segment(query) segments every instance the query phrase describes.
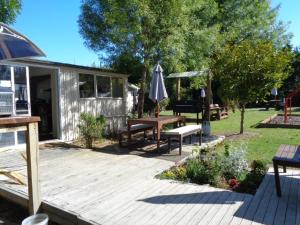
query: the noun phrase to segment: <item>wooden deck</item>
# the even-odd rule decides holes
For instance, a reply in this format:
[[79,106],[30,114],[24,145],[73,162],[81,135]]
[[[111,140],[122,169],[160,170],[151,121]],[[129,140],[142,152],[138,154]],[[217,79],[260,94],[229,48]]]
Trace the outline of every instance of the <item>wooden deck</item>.
[[[255,196],[236,193],[203,185],[202,186],[156,179],[155,175],[173,165],[174,162],[162,159],[124,154],[111,154],[73,148],[44,149],[40,152],[41,164],[41,186],[43,201],[43,209],[55,220],[64,224],[100,224],[104,225],[161,224],[202,224],[231,224],[235,225],[258,224],[276,224],[280,225],[287,224],[296,225],[300,224],[300,170],[288,170],[288,174],[280,175],[283,195],[280,199],[276,196],[273,173],[271,172],[267,175]],[[4,177],[0,177],[0,196],[12,199],[19,204],[26,205],[26,187],[9,183]],[[20,170],[24,175],[26,170],[24,161],[18,151],[0,153],[0,165]]]

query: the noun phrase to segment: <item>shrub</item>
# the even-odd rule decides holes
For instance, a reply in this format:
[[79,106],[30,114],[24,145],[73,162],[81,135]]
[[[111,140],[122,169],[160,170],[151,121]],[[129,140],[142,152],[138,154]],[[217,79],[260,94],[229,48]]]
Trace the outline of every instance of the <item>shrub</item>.
[[105,117],[101,115],[98,117],[96,117],[88,113],[81,113],[80,116],[80,123],[79,128],[80,134],[84,140],[86,149],[87,148],[92,148],[93,143],[94,139],[98,138],[102,138],[103,133],[105,124],[106,122]]
[[259,160],[254,160],[251,164],[251,170],[250,172],[246,174],[245,178],[243,179],[235,190],[235,191],[240,192],[246,193],[255,194],[256,191],[263,179],[267,170],[267,167],[265,163]]
[[192,182],[200,184],[217,184],[220,179],[220,170],[218,162],[218,158],[214,151],[204,151],[202,150],[199,155],[198,157],[194,158],[188,160],[186,166],[186,172],[187,176],[190,180]]
[[181,165],[179,166],[175,166],[170,169],[165,171],[161,174],[160,174],[159,178],[164,179],[180,180],[183,181],[187,180],[186,166],[185,165]]
[[235,147],[225,146],[225,151],[224,155],[225,156],[220,159],[220,165],[222,176],[223,176],[228,180],[235,177],[238,177],[244,172],[248,169],[248,164],[246,158],[246,145],[242,144],[241,146]]

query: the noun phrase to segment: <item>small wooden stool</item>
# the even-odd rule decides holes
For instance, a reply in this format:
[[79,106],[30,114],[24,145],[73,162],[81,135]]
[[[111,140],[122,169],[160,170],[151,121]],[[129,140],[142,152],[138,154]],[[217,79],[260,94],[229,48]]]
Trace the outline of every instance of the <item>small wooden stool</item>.
[[300,168],[300,146],[296,145],[280,145],[280,146],[276,154],[273,158],[273,164],[275,177],[275,181],[277,194],[278,197],[281,197],[282,193],[281,192],[280,180],[279,175],[278,166],[283,166],[283,171],[286,172],[286,168],[287,166],[291,167]]

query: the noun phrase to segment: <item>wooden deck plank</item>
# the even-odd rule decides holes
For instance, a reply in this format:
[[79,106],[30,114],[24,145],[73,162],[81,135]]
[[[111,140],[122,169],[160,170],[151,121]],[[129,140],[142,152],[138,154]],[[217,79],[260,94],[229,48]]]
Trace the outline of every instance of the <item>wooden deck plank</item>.
[[[281,174],[283,197],[277,199],[273,174],[266,176],[255,196],[236,193],[204,185],[189,184],[156,179],[155,175],[171,166],[172,162],[154,158],[147,158],[131,155],[119,155],[75,149],[66,151],[62,149],[55,150],[41,150],[41,165],[42,177],[41,182],[44,200],[74,214],[70,214],[70,221],[65,224],[71,224],[75,221],[80,225],[97,224],[132,225],[130,224],[149,225],[169,224],[174,225],[212,224],[233,225],[250,224],[254,225],[261,224],[273,224],[300,225],[300,170],[288,170],[288,174]],[[26,171],[25,162],[17,151],[5,155],[0,161],[20,170],[24,175]],[[15,194],[26,195],[26,186],[6,184],[0,180],[0,186],[13,188]],[[291,151],[284,150],[288,158]]]
[[255,214],[260,203],[262,198],[267,190],[267,187],[270,181],[271,177],[271,176],[267,174],[261,185],[261,186],[256,193],[250,204],[250,205],[247,210],[241,223],[241,225],[249,225],[251,224]]
[[238,193],[232,192],[230,197],[221,207],[214,215],[210,222],[208,223],[211,225],[217,225],[222,223],[225,224],[229,224],[229,221],[230,223],[232,217],[236,211],[238,207],[240,207],[244,199],[244,195],[242,195]]
[[291,183],[290,192],[288,196],[287,208],[286,213],[285,225],[295,225],[296,221],[297,207],[297,190],[299,187],[299,181],[296,177],[296,172],[295,174],[293,170],[292,173],[289,179],[292,179]]
[[[273,224],[274,222],[275,217],[279,201],[279,199],[277,196],[275,188],[274,173],[270,171],[268,172],[272,174],[271,185],[272,183],[273,187],[272,190],[269,191],[272,191],[271,200],[268,206],[263,220],[263,224]],[[285,188],[287,180],[283,177],[282,176],[281,183],[282,187]]]
[[198,224],[198,220],[199,222],[202,218],[209,210],[214,204],[214,203],[218,201],[218,200],[221,196],[222,190],[220,189],[214,189],[216,190],[207,193],[206,199],[203,200],[202,205],[203,203],[202,207],[199,208],[198,212],[197,212],[192,216],[190,218],[187,224],[191,224],[190,225],[194,224]]
[[[174,212],[176,213],[174,214],[169,216],[169,220],[168,220],[167,224],[173,224],[177,223],[174,221],[180,220],[186,212],[190,209],[192,205],[199,204],[201,204],[197,202],[198,196],[203,196],[203,194],[202,194],[204,190],[209,190],[208,187],[195,185],[191,184],[185,184],[185,187],[181,187],[181,190],[178,191],[172,194],[168,194],[166,200],[163,198],[161,203],[157,209],[156,208],[154,212],[149,211],[149,216],[144,219],[142,224],[157,224],[157,222],[153,223],[155,219],[163,220],[166,214],[170,214]],[[172,208],[169,207],[170,203],[175,197],[179,196],[179,195],[183,195],[182,201],[180,201],[179,197],[178,197],[176,203],[179,204]],[[192,189],[188,192],[186,194],[182,194],[184,189],[190,185]]]
[[258,206],[255,214],[252,220],[253,220],[252,225],[258,225],[263,223],[263,221],[265,214],[267,210],[267,206],[269,205],[273,191],[274,191],[274,184],[272,181],[273,176],[269,175],[267,176],[270,176],[270,179],[266,187],[266,190]]
[[274,221],[274,225],[282,225],[285,223],[285,219],[287,207],[288,197],[291,185],[291,178],[287,177],[287,175],[281,175],[281,179],[283,176],[285,180],[286,178],[285,186],[282,187],[282,191],[283,190],[282,196],[279,200],[278,205],[275,216]]
[[296,178],[297,178],[298,182],[297,197],[297,210],[296,221],[296,225],[300,225],[300,171],[298,170],[297,169],[297,174],[298,174]]
[[[127,224],[135,224],[144,223],[144,218],[139,214],[143,211],[140,209],[144,209],[148,207],[155,209],[155,207],[163,201],[163,197],[158,197],[162,195],[156,195],[158,194],[152,195],[153,194],[147,196],[143,196],[145,197],[139,199],[137,203],[131,208],[125,211],[121,217],[115,218],[108,223],[109,224],[120,224],[118,225]],[[177,212],[179,212],[174,208],[177,206],[182,204],[181,202],[185,200],[185,198],[184,194],[190,193],[189,192],[195,188],[190,185],[187,185],[184,190],[184,193],[181,185],[179,185],[177,191],[177,192],[172,195],[171,196],[166,204],[169,206],[168,209],[168,213]],[[153,201],[158,203],[150,203],[143,200],[146,200],[153,197],[157,199]],[[162,210],[158,216],[162,219],[164,219],[161,217],[165,217],[167,216]],[[166,188],[164,187],[161,189],[163,190]]]
[[127,196],[130,197],[125,199],[123,195],[122,198],[120,198],[110,201],[113,203],[117,203],[113,209],[110,209],[106,207],[112,205],[108,202],[100,206],[96,206],[93,210],[91,210],[84,214],[83,215],[93,218],[99,218],[99,213],[100,211],[103,215],[101,219],[100,218],[101,223],[105,224],[106,223],[108,224],[114,221],[118,222],[121,218],[125,216],[135,208],[138,199],[145,198],[149,196],[152,196],[158,193],[165,188],[164,185],[157,185],[160,183],[157,179],[153,184],[153,186],[151,185],[144,186],[142,192],[138,192],[137,195],[131,195]]
[[234,205],[231,206],[226,213],[222,219],[219,223],[219,225],[227,225],[231,223],[233,219],[235,214],[239,208],[240,208],[245,204],[247,203],[247,199],[250,199],[254,196],[241,194],[240,193],[236,193],[234,196],[233,201],[234,201]]
[[222,191],[222,192],[220,196],[214,204],[214,207],[210,207],[210,208],[203,217],[199,220],[198,224],[208,224],[212,219],[218,211],[219,211],[223,204],[225,204],[226,200],[230,197],[231,193],[231,192],[226,191]]

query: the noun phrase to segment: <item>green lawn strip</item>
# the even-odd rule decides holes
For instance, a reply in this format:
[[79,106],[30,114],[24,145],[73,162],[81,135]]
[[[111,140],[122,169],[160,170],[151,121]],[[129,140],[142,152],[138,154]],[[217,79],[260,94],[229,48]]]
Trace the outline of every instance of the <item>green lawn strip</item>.
[[[242,142],[247,144],[248,148],[247,154],[247,158],[249,162],[259,159],[264,161],[268,163],[272,163],[272,158],[276,152],[280,144],[300,144],[300,131],[297,129],[275,128],[255,128],[255,125],[261,121],[271,116],[276,113],[283,113],[282,111],[278,111],[272,110],[266,111],[263,109],[247,109],[245,116],[245,135],[241,136],[234,134],[238,134],[240,125],[240,113],[237,109],[235,113],[231,112],[229,113],[229,117],[220,121],[211,121],[211,129],[213,134],[224,135],[228,136],[227,141],[234,145],[238,145]],[[181,114],[190,118],[196,118],[196,114]],[[172,111],[165,111],[160,114],[163,115],[172,115]],[[293,113],[299,113],[299,109],[295,109]]]

